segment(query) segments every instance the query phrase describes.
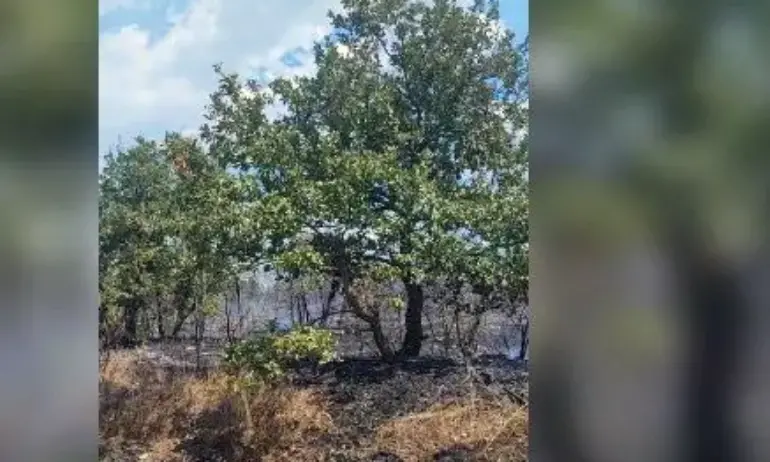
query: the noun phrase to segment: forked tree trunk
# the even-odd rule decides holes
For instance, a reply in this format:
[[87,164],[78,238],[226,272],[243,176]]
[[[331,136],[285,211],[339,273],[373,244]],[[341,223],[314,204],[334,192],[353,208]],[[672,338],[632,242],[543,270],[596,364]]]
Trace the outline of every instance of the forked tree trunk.
[[384,360],[389,362],[394,361],[396,357],[383,330],[381,320],[378,312],[370,312],[355,292],[351,290],[348,282],[344,281],[342,285],[343,289],[344,298],[354,315],[365,322],[372,333],[374,342],[381,356]]

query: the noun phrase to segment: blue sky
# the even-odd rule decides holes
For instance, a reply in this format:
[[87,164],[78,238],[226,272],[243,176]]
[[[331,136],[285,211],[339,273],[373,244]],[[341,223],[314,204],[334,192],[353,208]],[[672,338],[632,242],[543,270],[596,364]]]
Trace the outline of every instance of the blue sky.
[[[339,0],[99,0],[100,14],[100,156],[119,142],[128,142],[137,135],[157,137],[167,130],[193,131],[201,124],[201,112],[215,83],[211,65],[222,61],[226,69],[267,79],[280,75],[298,75],[312,71],[312,62],[308,50],[313,41],[328,31],[327,10],[337,8]],[[528,0],[500,0],[502,19],[522,39],[528,32]]]

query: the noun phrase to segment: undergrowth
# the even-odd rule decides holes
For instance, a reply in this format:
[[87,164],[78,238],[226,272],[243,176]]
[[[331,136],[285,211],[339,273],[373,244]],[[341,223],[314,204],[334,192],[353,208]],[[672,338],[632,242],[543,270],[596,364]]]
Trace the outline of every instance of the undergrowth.
[[[333,435],[341,430],[330,412],[334,404],[321,389],[311,386],[299,387],[288,384],[243,388],[235,386],[231,375],[219,371],[203,378],[161,369],[132,352],[120,352],[101,362],[100,370],[100,460],[128,462],[134,460],[165,462],[200,461],[331,461],[330,455],[339,451]],[[527,461],[527,409],[507,402],[478,399],[474,401],[460,401],[438,405],[428,411],[395,417],[379,425],[374,434],[361,434],[357,452],[351,460],[371,460],[374,453],[385,452],[395,457],[388,460],[419,461],[434,460],[436,454],[447,448],[461,447],[472,453],[472,458],[446,460]]]

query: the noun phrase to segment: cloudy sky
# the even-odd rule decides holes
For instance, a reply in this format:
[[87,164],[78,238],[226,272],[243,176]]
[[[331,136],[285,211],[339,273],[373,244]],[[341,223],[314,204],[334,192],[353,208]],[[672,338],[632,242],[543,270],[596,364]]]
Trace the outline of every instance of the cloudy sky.
[[[222,61],[226,70],[257,78],[306,73],[312,69],[311,43],[327,31],[326,11],[338,8],[338,0],[100,0],[100,139],[99,143],[100,157],[118,142],[129,142],[136,134],[154,138],[169,130],[185,131],[195,129],[201,124],[201,111],[215,85],[214,75],[211,66]],[[506,23],[522,38],[528,33],[528,0],[501,0],[501,12]]]

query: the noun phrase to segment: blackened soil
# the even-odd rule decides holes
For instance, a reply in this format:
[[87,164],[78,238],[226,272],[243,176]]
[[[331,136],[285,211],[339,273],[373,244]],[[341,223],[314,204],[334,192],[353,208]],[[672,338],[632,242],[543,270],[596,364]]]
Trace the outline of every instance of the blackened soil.
[[[331,399],[330,411],[337,427],[336,432],[328,435],[329,440],[325,446],[336,448],[328,454],[329,460],[344,461],[360,460],[377,428],[387,420],[425,411],[432,406],[467,398],[471,392],[499,399],[526,399],[528,392],[526,364],[500,357],[489,357],[478,360],[471,373],[465,365],[444,359],[422,358],[407,361],[397,364],[390,364],[374,359],[350,359],[327,365],[314,371],[310,368],[303,368],[294,372],[292,379],[295,385],[320,387]],[[380,453],[370,460],[389,460],[387,455]]]

